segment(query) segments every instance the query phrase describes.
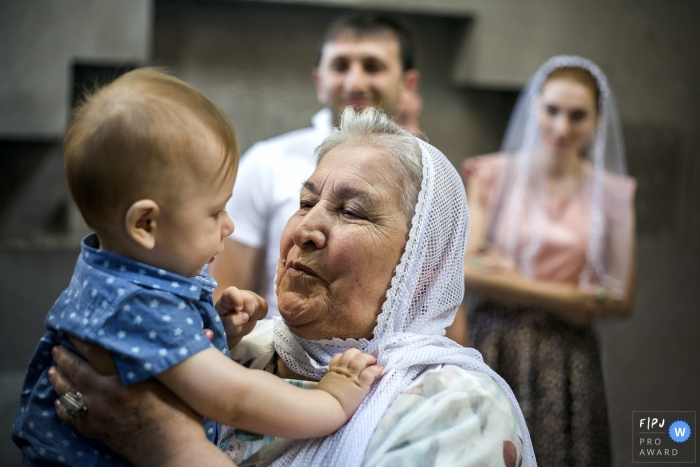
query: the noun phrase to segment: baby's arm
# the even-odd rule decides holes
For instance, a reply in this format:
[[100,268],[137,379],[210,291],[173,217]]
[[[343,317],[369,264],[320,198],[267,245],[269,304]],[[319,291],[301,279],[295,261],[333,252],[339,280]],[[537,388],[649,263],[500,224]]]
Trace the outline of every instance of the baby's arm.
[[247,369],[229,359],[218,350],[212,348],[202,351],[161,373],[156,377],[199,413],[218,422],[253,432],[288,438],[309,438],[325,436],[335,431],[346,423],[368,393],[371,385],[382,369],[374,364],[377,359],[356,349],[347,350],[344,354],[335,356],[331,362],[329,373],[319,382],[319,389],[311,390],[298,388],[267,372]]

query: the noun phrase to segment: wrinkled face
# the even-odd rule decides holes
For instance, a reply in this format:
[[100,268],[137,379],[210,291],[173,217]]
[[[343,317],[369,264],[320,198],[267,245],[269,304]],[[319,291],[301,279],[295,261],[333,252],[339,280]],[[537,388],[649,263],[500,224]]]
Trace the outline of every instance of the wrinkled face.
[[292,332],[301,337],[309,339],[350,338],[371,338],[379,314],[396,267],[404,250],[408,232],[408,220],[403,212],[396,183],[392,180],[397,174],[385,155],[376,148],[341,145],[330,151],[322,160],[302,189],[299,210],[290,219],[281,237],[281,252],[277,270],[276,289],[280,314]]
[[398,103],[402,93],[405,78],[400,59],[400,48],[397,39],[388,34],[356,38],[349,33],[338,36],[334,41],[326,43],[323,47],[319,66],[314,72],[314,77],[318,100],[331,109],[335,117],[341,114],[344,108],[350,105],[358,109],[369,107],[381,108],[390,115],[396,115]]
[[546,83],[542,89],[538,115],[539,130],[544,149],[550,155],[580,154],[590,142],[597,123],[597,115],[595,99],[591,91],[584,84],[568,79],[555,79]]
[[158,221],[159,235],[154,250],[163,262],[161,267],[186,277],[196,276],[205,264],[211,262],[218,253],[223,250],[223,239],[229,236],[234,230],[234,225],[226,211],[226,204],[231,195],[236,175],[237,168],[224,177],[219,174],[223,151],[216,138],[211,135],[192,147],[197,153],[197,170],[193,170],[188,180],[180,189],[179,202],[162,206],[163,216]]

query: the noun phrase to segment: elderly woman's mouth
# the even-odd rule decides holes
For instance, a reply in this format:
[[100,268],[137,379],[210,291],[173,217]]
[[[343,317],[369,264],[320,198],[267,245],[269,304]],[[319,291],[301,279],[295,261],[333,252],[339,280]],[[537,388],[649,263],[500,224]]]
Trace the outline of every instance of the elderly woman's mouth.
[[306,277],[310,276],[317,277],[317,275],[312,269],[305,265],[297,262],[289,262],[287,269],[287,274],[293,277]]

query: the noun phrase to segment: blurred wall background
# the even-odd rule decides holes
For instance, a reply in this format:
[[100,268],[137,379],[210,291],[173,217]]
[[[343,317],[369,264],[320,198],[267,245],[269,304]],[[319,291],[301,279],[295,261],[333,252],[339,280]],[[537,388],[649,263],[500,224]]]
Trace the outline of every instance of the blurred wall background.
[[699,410],[700,371],[695,359],[700,350],[700,227],[700,38],[700,3],[694,0],[569,0],[287,0],[267,1],[201,0],[0,0],[0,309],[0,466],[19,466],[19,452],[8,439],[25,367],[42,332],[44,315],[70,278],[84,227],[72,204],[63,178],[60,140],[72,102],[83,90],[134,66],[155,64],[164,67],[205,92],[225,110],[235,125],[244,151],[255,142],[307,125],[318,108],[311,78],[318,42],[327,24],[343,12],[354,9],[380,10],[397,15],[416,34],[425,108],[421,124],[426,136],[458,166],[465,157],[497,150],[518,90],[543,61],[558,53],[580,54],[596,61],[607,74],[618,101],[626,139],[629,170],[639,180],[636,309],[630,320],[599,322],[616,466],[632,464],[632,410]]

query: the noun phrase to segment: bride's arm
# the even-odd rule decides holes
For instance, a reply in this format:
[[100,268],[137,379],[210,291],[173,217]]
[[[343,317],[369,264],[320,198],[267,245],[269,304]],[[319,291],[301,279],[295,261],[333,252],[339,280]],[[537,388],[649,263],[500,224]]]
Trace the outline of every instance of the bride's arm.
[[629,222],[612,227],[608,248],[611,253],[610,270],[619,277],[623,277],[626,284],[624,297],[614,298],[608,289],[601,288],[583,292],[577,285],[550,281],[534,280],[521,275],[514,265],[508,265],[508,261],[500,261],[493,252],[480,253],[486,244],[491,213],[479,198],[479,180],[475,177],[470,177],[467,188],[472,230],[469,237],[465,259],[465,286],[468,291],[496,301],[517,305],[529,305],[538,307],[576,325],[587,325],[593,318],[612,315],[627,316],[631,311],[634,288],[634,212],[632,206]]
[[513,270],[485,270],[473,266],[473,256],[467,256],[465,260],[465,286],[467,290],[483,297],[507,304],[535,306],[575,325],[587,325],[597,314],[598,309],[597,298],[594,294],[586,294],[573,284],[569,284],[536,280],[532,280]]

